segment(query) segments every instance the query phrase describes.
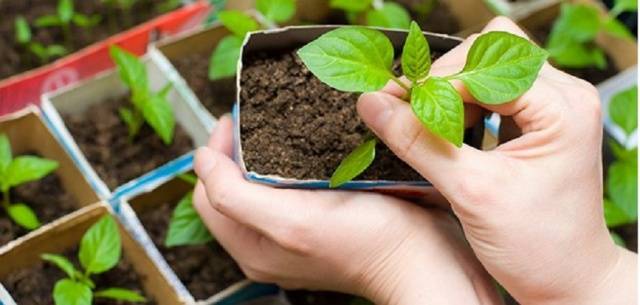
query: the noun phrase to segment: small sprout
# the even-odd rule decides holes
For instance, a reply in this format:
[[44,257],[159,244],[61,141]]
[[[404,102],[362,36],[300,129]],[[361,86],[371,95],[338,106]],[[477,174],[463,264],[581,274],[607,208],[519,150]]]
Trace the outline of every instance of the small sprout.
[[[202,221],[199,215],[193,206],[193,193],[189,192],[180,200],[173,212],[166,237],[165,242],[165,247],[172,247],[190,245],[202,245],[214,239]],[[184,174],[179,176],[180,179],[194,186],[198,178],[191,174]]]
[[110,46],[110,56],[118,68],[121,80],[130,90],[131,94],[131,107],[124,107],[119,110],[121,119],[125,122],[128,127],[130,139],[134,139],[146,121],[166,145],[170,145],[173,140],[175,124],[175,119],[171,105],[167,99],[167,96],[171,88],[170,83],[157,92],[153,92],[149,86],[147,73],[145,65],[134,55],[116,46]]
[[15,20],[14,24],[15,30],[15,40],[21,47],[37,57],[42,64],[49,62],[52,58],[62,56],[68,53],[65,47],[55,44],[47,46],[32,40],[32,31],[26,19],[22,16],[18,16]]
[[[411,22],[411,17],[408,11],[401,5],[391,1],[371,0],[331,0],[329,4],[331,8],[344,10],[351,24],[355,24],[364,17],[365,25],[389,28],[393,28],[408,29]],[[428,1],[423,5],[429,5],[433,1]]]
[[35,20],[35,25],[38,27],[60,27],[62,30],[67,48],[72,46],[72,41],[71,24],[82,28],[91,28],[98,24],[101,20],[101,15],[95,15],[89,16],[76,12],[74,9],[74,5],[73,0],[58,0],[57,9],[57,14],[53,15],[45,15],[40,17]]
[[111,288],[95,291],[96,287],[90,276],[100,274],[110,270],[117,265],[121,257],[121,241],[116,221],[110,216],[104,216],[87,230],[83,236],[80,245],[78,256],[82,269],[77,269],[72,262],[63,256],[55,254],[43,254],[40,258],[62,270],[67,276],[57,281],[54,287],[53,294],[55,305],[66,305],[70,304],[83,305],[91,305],[94,297],[111,299],[119,301],[134,302],[146,302],[146,298],[135,291],[122,288]]
[[[430,48],[417,23],[412,22],[403,50],[401,59],[403,71],[410,82],[409,85],[394,75],[391,68],[394,56],[394,49],[388,38],[379,31],[360,27],[345,27],[328,32],[300,49],[297,53],[309,70],[324,83],[338,90],[350,92],[369,92],[379,90],[390,81],[394,81],[407,91],[406,97],[417,117],[428,130],[458,147],[462,145],[464,129],[464,114],[463,101],[456,89],[450,84],[451,80],[461,80],[473,97],[482,103],[494,105],[510,102],[522,95],[532,86],[541,68],[548,56],[547,52],[521,37],[505,32],[489,32],[478,37],[471,47],[463,70],[455,74],[444,77],[428,76],[431,65]],[[360,174],[368,165],[364,166],[372,155],[369,151],[366,158],[355,158],[361,153],[352,153],[340,165],[331,182],[331,187],[337,187]],[[366,151],[372,147],[366,144],[356,148],[358,152]]]
[[165,13],[173,10],[181,5],[182,1],[180,0],[166,0],[163,2],[158,4],[156,10],[161,13]]
[[12,203],[10,199],[10,192],[11,188],[29,182],[38,180],[48,175],[58,168],[58,164],[56,161],[40,158],[33,156],[23,156],[13,157],[12,152],[11,145],[8,138],[5,134],[0,134],[0,189],[2,192],[2,205],[5,211],[14,222],[20,226],[28,230],[34,230],[40,226],[40,222],[35,213],[29,206],[24,203]]

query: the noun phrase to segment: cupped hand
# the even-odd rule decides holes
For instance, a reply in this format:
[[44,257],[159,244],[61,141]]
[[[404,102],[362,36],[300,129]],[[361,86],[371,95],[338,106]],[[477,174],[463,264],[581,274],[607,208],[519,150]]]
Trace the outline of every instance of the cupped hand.
[[448,213],[437,210],[427,210],[400,199],[372,193],[275,189],[246,181],[237,165],[228,157],[231,152],[232,123],[228,117],[222,117],[208,146],[197,151],[195,165],[199,180],[194,195],[194,205],[218,242],[232,255],[249,278],[261,282],[276,283],[286,288],[298,288],[331,290],[362,295],[381,305],[392,304],[500,304],[495,287],[472,253],[462,236],[459,226]]
[[[610,237],[603,218],[601,145],[602,135],[600,103],[597,92],[593,86],[545,64],[532,88],[520,98],[510,103],[496,106],[483,105],[474,100],[461,83],[454,83],[467,104],[511,117],[522,131],[522,135],[489,151],[481,151],[466,145],[459,149],[432,134],[417,120],[408,103],[399,99],[404,93],[400,88],[391,84],[381,92],[362,95],[358,103],[358,110],[363,120],[397,155],[430,181],[443,194],[462,223],[465,234],[481,263],[521,304],[634,304],[637,284],[636,255],[615,246]],[[460,71],[464,65],[468,50],[476,36],[472,37],[433,63],[432,75],[447,75]],[[509,19],[499,17],[491,22],[484,31],[507,31],[525,37],[524,33]]]

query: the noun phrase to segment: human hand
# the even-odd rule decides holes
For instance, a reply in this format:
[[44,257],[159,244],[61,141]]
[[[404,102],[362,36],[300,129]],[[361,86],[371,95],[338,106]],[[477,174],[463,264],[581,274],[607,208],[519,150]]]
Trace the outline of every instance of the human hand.
[[459,226],[449,214],[435,209],[429,210],[396,198],[373,193],[276,189],[246,181],[237,165],[228,157],[231,152],[232,123],[228,117],[222,117],[207,148],[200,148],[196,154],[195,169],[199,179],[194,195],[194,205],[218,242],[234,257],[249,278],[261,282],[276,283],[286,288],[298,288],[332,290],[361,295],[381,305],[406,304],[501,304],[493,284],[472,253],[462,236]]
[[[524,134],[490,151],[483,152],[466,145],[458,149],[427,131],[412,112],[410,105],[399,99],[405,92],[393,83],[382,92],[363,94],[358,103],[358,110],[363,120],[397,155],[430,181],[446,198],[461,221],[465,234],[478,258],[488,271],[522,304],[630,304],[634,301],[637,284],[636,269],[636,255],[614,245],[604,222],[602,203],[602,175],[601,152],[602,130],[600,104],[597,92],[593,86],[545,64],[532,88],[522,97],[511,103],[495,106],[478,104],[460,82],[454,84],[469,107],[479,111],[481,107],[505,116],[511,116]],[[461,71],[474,36],[433,63],[433,75],[447,75]],[[510,19],[500,17],[493,20],[483,31],[506,31],[527,37]]]

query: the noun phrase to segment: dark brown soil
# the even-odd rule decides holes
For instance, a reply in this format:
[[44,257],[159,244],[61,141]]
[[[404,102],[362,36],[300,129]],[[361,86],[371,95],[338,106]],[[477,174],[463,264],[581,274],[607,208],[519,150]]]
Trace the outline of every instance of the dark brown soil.
[[129,138],[127,126],[123,123],[118,114],[119,107],[130,105],[126,96],[119,99],[107,101],[91,106],[86,112],[63,116],[65,123],[71,134],[85,156],[100,177],[111,190],[176,158],[189,151],[193,148],[192,140],[180,126],[176,124],[174,139],[170,146],[166,146],[150,127],[146,123],[132,143]]
[[222,80],[212,81],[208,80],[209,54],[203,53],[193,53],[178,59],[172,60],[173,64],[207,110],[216,117],[219,117],[226,113],[230,112],[236,99],[236,85],[234,77]]
[[422,14],[417,11],[415,7],[425,2],[424,0],[398,0],[398,2],[409,9],[412,19],[416,21],[420,26],[422,30],[437,33],[454,34],[462,30],[456,17],[445,2],[441,1],[434,1],[434,6],[431,11],[426,14]]
[[351,295],[333,292],[319,291],[291,290],[286,292],[286,296],[292,305],[363,305],[368,303],[363,300],[355,297]]
[[[53,0],[5,0],[0,2],[0,16],[4,16],[0,22],[0,73],[0,79],[37,67],[43,64],[34,56],[26,52],[15,41],[14,18],[20,15],[24,16],[32,26],[33,40],[45,45],[56,44],[64,44],[64,38],[61,30],[57,28],[37,28],[32,24],[36,18],[44,15],[55,14],[57,1]],[[78,50],[90,44],[104,39],[114,34],[150,19],[159,14],[157,6],[165,0],[138,0],[128,17],[124,12],[119,10],[114,12],[100,0],[73,1],[77,12],[90,15],[97,14],[102,15],[102,20],[98,26],[87,30],[72,26],[72,43],[67,48],[71,51]],[[115,18],[111,20],[108,16],[114,13]]]
[[155,244],[171,267],[192,295],[198,300],[205,299],[219,292],[244,278],[243,274],[235,262],[217,242],[210,242],[205,245],[195,246],[184,246],[168,248],[163,245],[172,213],[177,203],[164,203],[141,213],[139,218]]
[[[51,174],[38,181],[35,181],[24,184],[12,189],[10,198],[12,203],[25,203],[34,210],[42,224],[50,222],[72,212],[78,208],[78,204],[71,194],[67,193],[63,187],[59,177],[55,174]],[[0,208],[0,247],[12,240],[28,233],[28,231],[17,225],[9,218],[4,209]]]
[[[8,276],[2,280],[2,283],[17,303],[21,305],[53,305],[52,291],[57,280],[64,278],[66,275],[58,268],[48,263],[38,262],[32,267],[23,269]],[[133,272],[133,267],[124,257],[116,267],[102,274],[92,276],[92,280],[95,282],[97,290],[112,287],[126,288],[136,291],[145,296],[141,283],[142,278],[137,273]],[[99,298],[95,298],[93,304],[96,305],[116,305],[131,304],[133,303],[114,301],[109,299]],[[77,252],[75,249],[64,253],[66,257],[72,259],[76,268],[80,267],[77,258]],[[134,304],[156,304],[152,299],[148,302]]]

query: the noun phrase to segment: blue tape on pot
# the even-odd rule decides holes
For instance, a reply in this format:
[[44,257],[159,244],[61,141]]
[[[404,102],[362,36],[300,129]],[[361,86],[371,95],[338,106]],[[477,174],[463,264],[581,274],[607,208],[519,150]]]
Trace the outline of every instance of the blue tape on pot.
[[274,295],[278,294],[281,289],[277,286],[270,284],[251,283],[247,286],[237,291],[223,299],[218,302],[209,305],[239,305],[245,302],[253,300],[262,297]]

